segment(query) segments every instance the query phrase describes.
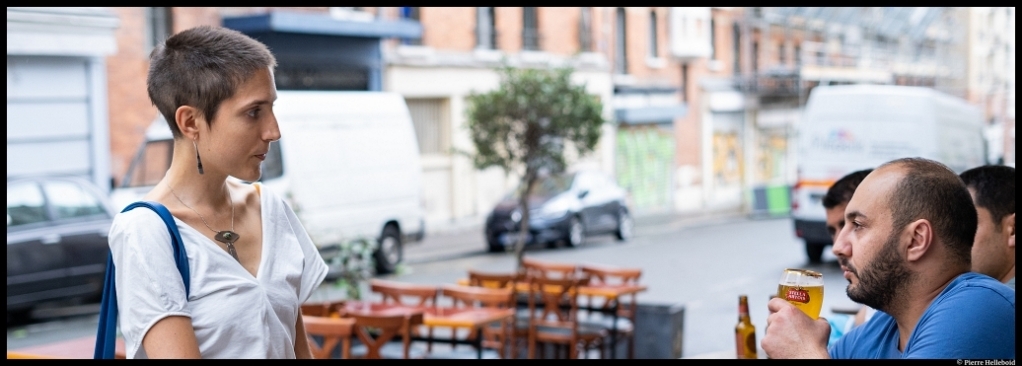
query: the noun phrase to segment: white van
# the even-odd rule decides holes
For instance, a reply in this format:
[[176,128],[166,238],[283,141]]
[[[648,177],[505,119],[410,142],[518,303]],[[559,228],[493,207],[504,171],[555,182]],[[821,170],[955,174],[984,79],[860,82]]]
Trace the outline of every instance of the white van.
[[[279,91],[274,110],[282,135],[281,140],[272,144],[263,166],[262,183],[289,202],[329,264],[339,252],[340,243],[356,238],[378,238],[380,245],[374,256],[378,273],[390,273],[403,258],[403,243],[422,240],[424,231],[424,214],[421,197],[421,168],[416,137],[411,119],[403,98],[399,94],[380,92]],[[112,203],[119,209],[143,197],[164,175],[169,166],[172,147],[172,133],[160,116],[147,131],[147,140],[132,163],[122,184],[112,192]]]
[[863,169],[876,167],[886,162],[905,157],[921,157],[939,161],[959,173],[986,163],[982,117],[979,110],[962,100],[927,88],[883,85],[818,86],[811,92],[798,133],[796,160],[798,176],[793,192],[792,214],[796,236],[804,240],[806,253],[810,262],[818,262],[824,249],[833,242],[825,226],[825,210],[822,205],[822,199],[831,185],[846,174]]

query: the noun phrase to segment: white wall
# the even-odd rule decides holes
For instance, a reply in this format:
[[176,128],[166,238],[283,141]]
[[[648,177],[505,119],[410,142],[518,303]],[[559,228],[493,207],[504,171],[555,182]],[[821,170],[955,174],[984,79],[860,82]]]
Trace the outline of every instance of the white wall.
[[[517,176],[513,174],[506,175],[500,168],[492,168],[482,171],[475,169],[470,160],[460,155],[446,156],[423,157],[424,172],[428,175],[449,168],[449,179],[438,176],[424,177],[424,195],[450,193],[449,215],[433,215],[433,219],[427,222],[427,232],[437,232],[481,226],[493,205],[517,183]],[[463,151],[474,151],[468,132],[465,111],[466,97],[472,92],[484,92],[497,88],[499,84],[499,76],[493,69],[469,67],[420,67],[389,64],[384,73],[384,90],[399,93],[408,98],[447,98],[451,127],[451,143],[453,148]],[[577,83],[585,82],[589,92],[599,95],[604,105],[606,117],[611,116],[612,83],[608,72],[576,71],[572,80]],[[614,149],[614,127],[609,124],[604,127],[604,134],[594,153],[579,161],[577,165],[593,166],[613,175]]]

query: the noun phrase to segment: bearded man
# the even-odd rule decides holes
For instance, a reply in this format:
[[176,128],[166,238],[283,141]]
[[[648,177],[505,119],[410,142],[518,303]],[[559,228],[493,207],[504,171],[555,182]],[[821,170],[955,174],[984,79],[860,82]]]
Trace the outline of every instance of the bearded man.
[[977,213],[966,185],[955,173],[940,163],[920,158],[905,158],[884,164],[869,174],[858,187],[845,209],[846,224],[838,234],[833,248],[849,285],[846,291],[850,299],[878,310],[871,320],[856,328],[826,349],[831,327],[824,318],[813,320],[783,299],[775,298],[768,303],[769,315],[762,347],[770,358],[830,358],[863,359],[912,358],[939,359],[1015,359],[1015,312],[1014,291],[991,277],[970,271],[972,247],[977,228]]

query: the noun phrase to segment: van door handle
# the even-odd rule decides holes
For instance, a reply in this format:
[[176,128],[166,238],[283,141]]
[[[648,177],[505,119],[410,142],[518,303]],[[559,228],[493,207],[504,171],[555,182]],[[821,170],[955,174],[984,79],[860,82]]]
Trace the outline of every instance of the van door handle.
[[62,237],[58,234],[46,234],[41,237],[41,242],[44,244],[56,244],[60,242]]

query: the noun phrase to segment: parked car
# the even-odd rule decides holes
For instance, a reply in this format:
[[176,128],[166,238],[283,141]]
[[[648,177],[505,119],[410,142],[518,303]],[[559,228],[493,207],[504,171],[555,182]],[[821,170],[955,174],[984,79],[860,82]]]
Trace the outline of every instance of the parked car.
[[[587,236],[613,233],[621,242],[631,238],[633,230],[633,222],[628,202],[628,193],[604,174],[596,171],[581,171],[577,172],[544,176],[538,180],[529,199],[530,213],[529,217],[530,229],[526,239],[527,244],[545,244],[550,245],[562,242],[571,247],[583,245]],[[485,233],[488,249],[492,252],[504,251],[506,247],[512,246],[517,242],[522,215],[519,206],[520,188],[516,188],[499,202],[488,216],[485,225]]]
[[91,182],[73,178],[32,178],[7,181],[7,301],[8,321],[16,314],[25,315],[40,303],[68,299],[85,299],[96,301],[101,297],[108,250],[108,234],[114,214],[104,194]]

